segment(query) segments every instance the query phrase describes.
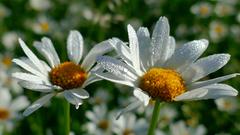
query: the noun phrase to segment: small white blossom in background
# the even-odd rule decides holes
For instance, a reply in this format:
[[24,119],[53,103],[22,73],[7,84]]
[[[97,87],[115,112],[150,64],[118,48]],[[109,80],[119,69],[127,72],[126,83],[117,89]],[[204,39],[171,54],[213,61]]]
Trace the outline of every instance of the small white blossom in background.
[[115,134],[118,135],[146,135],[147,133],[148,126],[148,122],[144,119],[137,119],[137,118],[133,113],[129,113],[125,115],[120,117],[118,120],[114,119],[113,120],[113,124],[114,124],[112,129]]
[[235,9],[234,9],[233,5],[225,3],[220,2],[218,3],[217,4],[215,8],[215,12],[217,16],[222,17],[231,15],[235,13]]
[[100,89],[97,89],[92,98],[90,98],[89,102],[92,104],[96,104],[98,105],[103,104],[109,102],[112,98],[112,97],[108,90],[103,88],[98,88]]
[[215,100],[215,102],[217,106],[217,107],[220,111],[224,111],[230,113],[231,113],[235,112],[238,108],[238,102],[236,98],[233,98],[229,97],[227,98],[220,98]]
[[210,23],[210,26],[209,35],[213,42],[218,42],[224,38],[226,37],[228,30],[227,26],[221,22],[217,21],[214,21]]
[[179,121],[170,125],[170,131],[171,135],[205,135],[207,131],[206,132],[206,128],[202,125],[198,125],[198,126],[194,128],[192,127],[188,127],[185,123],[184,121]]
[[25,22],[25,27],[29,29],[29,28],[34,32],[37,34],[49,34],[51,32],[53,32],[51,31],[57,27],[56,21],[55,23],[52,19],[51,19],[47,17],[44,15],[39,15],[38,17],[34,19],[28,20]]
[[49,0],[30,0],[29,3],[30,7],[35,10],[40,11],[45,11],[51,8],[51,1]]
[[4,45],[7,50],[14,50],[16,46],[18,40],[18,36],[19,37],[17,32],[13,31],[9,31],[9,32],[4,33],[1,39],[3,39],[1,41],[3,45]]
[[111,135],[112,133],[112,121],[114,118],[113,112],[110,112],[107,108],[105,104],[100,104],[102,105],[98,105],[94,106],[92,111],[88,111],[86,112],[86,116],[90,121],[86,123],[85,127],[87,130],[89,134],[94,135]]
[[192,13],[199,16],[200,17],[205,18],[209,17],[212,13],[212,9],[213,11],[212,6],[210,3],[206,2],[199,2],[201,3],[197,3],[192,6],[190,10],[191,10]]
[[9,9],[2,4],[0,2],[0,22],[1,20],[2,19],[10,15],[11,13]]
[[[22,116],[18,113],[21,111],[26,108],[29,104],[29,102],[27,98],[25,96],[21,95],[20,95],[13,99],[13,98],[11,94],[9,89],[4,87],[0,86],[0,128],[2,125],[3,130],[10,132],[13,130],[15,122],[13,121],[20,119],[21,117]],[[1,131],[0,133],[1,135]]]
[[232,25],[230,28],[231,33],[232,37],[236,40],[234,41],[240,42],[240,25]]
[[19,71],[19,68],[18,68],[12,64],[12,56],[9,54],[0,54],[0,86],[6,87],[10,89],[10,91],[14,93],[15,94],[19,94],[23,92],[23,89],[19,86],[17,81],[11,77],[11,73],[14,72]]
[[239,12],[236,17],[237,22],[240,23],[240,12]]

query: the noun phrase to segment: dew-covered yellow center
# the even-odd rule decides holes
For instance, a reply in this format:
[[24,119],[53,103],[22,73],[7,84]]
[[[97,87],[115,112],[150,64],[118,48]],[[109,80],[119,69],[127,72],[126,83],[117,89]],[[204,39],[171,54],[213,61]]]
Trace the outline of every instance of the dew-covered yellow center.
[[7,109],[3,108],[0,108],[0,120],[6,120],[10,117],[10,113]]
[[180,74],[173,70],[169,69],[156,68],[152,68],[148,71],[141,77],[140,82],[140,86],[139,86],[142,90],[146,92],[154,99],[159,99],[163,101],[173,101],[175,97],[185,92],[186,90],[184,82]]
[[59,86],[64,89],[66,90],[76,88],[81,87],[83,83],[84,83],[87,78],[87,74],[81,67],[81,66],[74,64],[76,63],[70,62],[65,62],[52,69],[49,74],[50,78],[52,84]]

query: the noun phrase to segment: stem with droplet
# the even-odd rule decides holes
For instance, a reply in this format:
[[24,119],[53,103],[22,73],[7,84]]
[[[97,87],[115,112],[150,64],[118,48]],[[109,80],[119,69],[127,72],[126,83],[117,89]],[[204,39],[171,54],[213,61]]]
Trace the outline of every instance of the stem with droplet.
[[148,131],[148,135],[154,135],[156,126],[157,126],[159,120],[160,108],[162,104],[159,100],[156,100],[153,112],[151,121],[150,126]]

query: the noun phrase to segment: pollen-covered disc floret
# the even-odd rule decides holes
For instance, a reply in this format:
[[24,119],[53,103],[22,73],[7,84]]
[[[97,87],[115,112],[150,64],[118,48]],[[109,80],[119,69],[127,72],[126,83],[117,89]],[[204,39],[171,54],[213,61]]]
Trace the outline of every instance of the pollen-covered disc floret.
[[76,88],[81,87],[84,82],[87,78],[87,74],[81,67],[81,66],[74,64],[76,63],[70,62],[65,62],[52,69],[50,73],[49,72],[50,79],[52,84],[59,86],[64,89],[66,90]]
[[141,78],[139,87],[144,91],[148,93],[153,99],[159,99],[163,101],[173,101],[174,98],[179,95],[185,92],[186,88],[185,87],[184,81],[180,75],[180,74],[173,70],[169,69],[156,68],[152,68],[144,74]]

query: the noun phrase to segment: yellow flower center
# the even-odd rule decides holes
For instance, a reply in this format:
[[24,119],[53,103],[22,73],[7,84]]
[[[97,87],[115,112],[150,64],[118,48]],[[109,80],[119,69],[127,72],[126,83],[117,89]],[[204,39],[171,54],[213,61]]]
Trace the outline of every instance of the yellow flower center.
[[130,128],[129,130],[128,128],[124,130],[123,135],[134,135],[134,133]]
[[207,15],[209,12],[209,8],[206,6],[201,6],[200,9],[200,14],[203,15]]
[[109,122],[106,120],[101,120],[100,122],[99,120],[98,127],[104,130],[107,130],[109,126]]
[[6,57],[3,57],[2,62],[5,66],[10,67],[12,63],[12,58],[8,56],[4,56]]
[[49,30],[49,26],[48,22],[42,22],[41,24],[40,22],[40,28],[43,30],[41,31],[48,32]]
[[184,81],[180,75],[180,74],[173,70],[169,69],[155,68],[153,68],[151,69],[143,75],[140,81],[140,85],[139,87],[146,92],[154,99],[159,99],[163,101],[173,101],[175,97],[185,92],[186,90],[185,86]]
[[10,112],[5,108],[0,108],[0,120],[7,120],[10,116]]
[[223,31],[224,31],[222,26],[219,24],[215,26],[215,32],[219,34],[223,33]]
[[84,83],[87,78],[87,74],[80,66],[75,64],[76,63],[70,62],[65,62],[52,69],[50,73],[49,72],[50,79],[52,83],[53,84],[59,86],[64,89],[66,90],[76,88],[81,87],[83,83]]

